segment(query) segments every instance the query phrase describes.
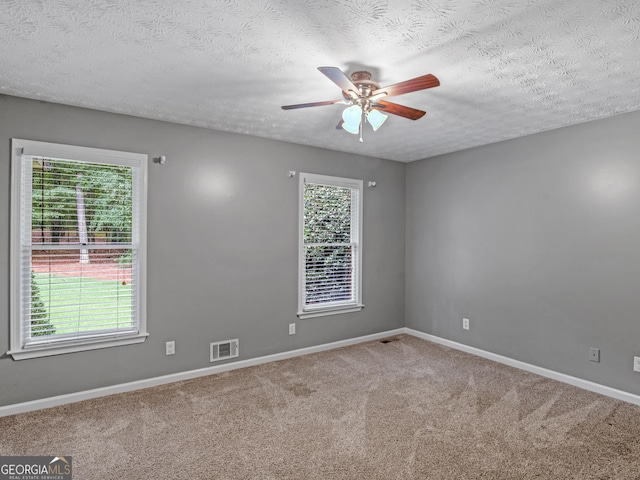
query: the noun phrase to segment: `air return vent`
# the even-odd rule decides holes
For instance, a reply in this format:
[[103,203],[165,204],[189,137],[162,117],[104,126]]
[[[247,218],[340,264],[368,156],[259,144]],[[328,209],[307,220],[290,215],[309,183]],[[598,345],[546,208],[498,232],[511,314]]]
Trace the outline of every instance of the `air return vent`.
[[218,361],[239,356],[239,339],[230,340],[219,342],[215,342],[210,344],[210,362]]
[[379,340],[380,342],[381,343],[385,344],[399,340],[399,337],[397,336],[393,337],[386,338]]

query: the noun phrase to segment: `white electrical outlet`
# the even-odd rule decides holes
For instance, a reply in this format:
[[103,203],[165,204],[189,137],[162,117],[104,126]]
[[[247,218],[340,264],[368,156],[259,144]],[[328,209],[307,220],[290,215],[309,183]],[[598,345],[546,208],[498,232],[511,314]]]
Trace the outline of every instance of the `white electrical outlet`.
[[463,323],[462,323],[464,331],[465,330],[469,330],[469,319],[467,318],[463,318]]
[[174,355],[175,353],[175,341],[167,341],[165,345],[165,355]]
[[634,356],[634,371],[639,372],[640,372],[640,357],[636,356]]
[[289,323],[289,335],[295,335],[296,333],[296,325],[295,323],[291,323],[290,325]]

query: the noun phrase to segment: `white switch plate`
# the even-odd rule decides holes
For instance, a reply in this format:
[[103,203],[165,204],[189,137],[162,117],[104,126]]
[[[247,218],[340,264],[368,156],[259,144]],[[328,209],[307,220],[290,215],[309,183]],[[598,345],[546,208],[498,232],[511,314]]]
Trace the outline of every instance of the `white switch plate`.
[[289,335],[295,335],[296,331],[296,325],[295,323],[291,323],[290,325],[289,323]]
[[463,329],[465,330],[469,330],[469,319],[467,318],[463,318]]
[[634,356],[634,371],[639,372],[640,372],[640,357],[636,356]]
[[174,355],[175,353],[175,341],[167,341],[165,347],[165,354],[168,355]]

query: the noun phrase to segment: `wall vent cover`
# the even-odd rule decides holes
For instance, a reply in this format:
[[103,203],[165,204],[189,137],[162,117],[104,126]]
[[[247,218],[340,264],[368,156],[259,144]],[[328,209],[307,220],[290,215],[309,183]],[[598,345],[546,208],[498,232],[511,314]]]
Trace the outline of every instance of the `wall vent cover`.
[[240,340],[236,339],[218,342],[210,343],[210,362],[213,362],[223,360],[230,358],[239,357],[239,341]]

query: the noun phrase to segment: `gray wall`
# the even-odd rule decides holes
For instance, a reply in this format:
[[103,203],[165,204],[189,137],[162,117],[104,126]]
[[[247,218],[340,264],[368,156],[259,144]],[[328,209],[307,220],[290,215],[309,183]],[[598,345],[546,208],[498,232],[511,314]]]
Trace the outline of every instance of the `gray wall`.
[[[9,349],[9,289],[10,141],[12,137],[168,156],[165,166],[150,163],[149,175],[148,244],[148,325],[150,336],[144,344],[20,361],[0,356],[0,406],[210,366],[208,355],[208,342],[239,337],[241,360],[403,327],[404,317],[404,261],[405,255],[404,164],[251,137],[0,95],[0,353]],[[377,188],[364,190],[363,292],[364,310],[359,313],[297,320],[297,271],[298,177],[288,178],[287,171],[292,170],[377,181]],[[164,342],[175,339],[177,354],[164,356]],[[297,322],[297,335],[288,336],[288,323]]]
[[[632,358],[640,352],[640,112],[566,128],[408,164],[397,163],[256,138],[0,95],[0,353],[8,351],[10,139],[14,137],[168,156],[166,165],[149,164],[148,318],[150,337],[144,344],[22,361],[0,356],[0,406],[209,366],[208,342],[240,337],[242,360],[405,326],[640,395],[640,375],[632,371]],[[364,311],[354,314],[299,320],[295,315],[297,304],[297,180],[286,177],[289,170],[375,180],[378,187],[364,191]],[[177,355],[165,357],[163,342],[176,339]],[[590,346],[601,348],[601,364],[588,362]],[[471,318],[471,330],[461,330],[461,317]],[[296,321],[298,333],[289,337],[287,325]],[[406,190],[406,253],[405,248],[405,186]]]
[[[633,373],[633,355],[640,355],[640,111],[408,164],[407,168],[407,189],[406,326],[451,340],[640,395],[640,373]],[[601,364],[589,362],[589,347],[601,348]],[[462,330],[462,317],[470,318],[471,330]]]

